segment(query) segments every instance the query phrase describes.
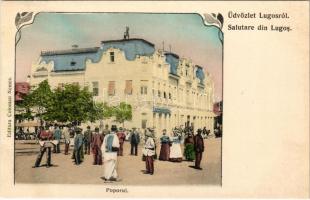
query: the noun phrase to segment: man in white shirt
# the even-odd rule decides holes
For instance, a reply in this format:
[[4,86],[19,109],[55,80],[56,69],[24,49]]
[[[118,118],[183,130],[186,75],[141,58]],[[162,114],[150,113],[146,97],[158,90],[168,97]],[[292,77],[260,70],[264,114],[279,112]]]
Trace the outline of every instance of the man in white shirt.
[[105,136],[104,140],[101,151],[102,150],[104,161],[104,180],[107,181],[120,181],[116,178],[118,178],[117,169],[117,153],[120,146],[119,145],[119,140],[116,134],[115,133],[116,130],[114,130],[112,129],[110,133]]
[[155,142],[153,138],[153,136],[151,132],[147,132],[145,136],[146,136],[146,140],[143,153],[146,159],[145,158],[146,166],[146,170],[145,174],[148,174],[153,175],[154,173],[154,160],[153,156],[155,155]]

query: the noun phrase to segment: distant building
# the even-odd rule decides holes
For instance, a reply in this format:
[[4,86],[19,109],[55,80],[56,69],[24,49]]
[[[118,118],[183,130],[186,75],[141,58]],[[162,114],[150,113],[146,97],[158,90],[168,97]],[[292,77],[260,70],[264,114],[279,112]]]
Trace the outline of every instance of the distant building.
[[29,93],[30,89],[30,84],[27,82],[18,82],[16,83],[15,84],[15,102],[17,103],[22,101],[24,97],[25,96]]
[[[95,100],[114,105],[123,101],[132,105],[133,109],[133,120],[125,123],[126,128],[130,128],[135,127],[139,128],[156,127],[158,133],[165,128],[169,130],[177,126],[184,125],[192,125],[196,129],[206,126],[213,133],[214,115],[213,110],[214,88],[214,84],[209,73],[205,72],[203,67],[196,65],[189,59],[180,57],[174,53],[161,50],[156,50],[154,44],[142,39],[135,38],[131,39],[114,40],[102,41],[100,47],[87,48],[79,48],[75,46],[68,50],[46,51],[42,51],[38,62],[32,66],[31,77],[31,85],[35,85],[46,79],[52,87],[61,87],[67,83],[72,83],[87,87],[92,91]],[[105,122],[110,125],[114,123],[112,119]]]
[[218,129],[221,136],[222,132],[222,126],[223,110],[223,101],[218,102],[214,103],[213,110],[215,115],[214,122],[214,128]]

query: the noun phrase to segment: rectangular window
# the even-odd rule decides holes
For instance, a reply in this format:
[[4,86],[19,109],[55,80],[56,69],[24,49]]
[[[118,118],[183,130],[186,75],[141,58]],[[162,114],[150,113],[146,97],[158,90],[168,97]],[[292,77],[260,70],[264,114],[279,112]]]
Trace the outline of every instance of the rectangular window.
[[148,81],[146,80],[141,80],[140,83],[141,87],[140,85],[140,91],[141,95],[147,95],[147,91]]
[[147,127],[147,120],[143,120],[141,121],[142,123],[141,124],[141,128],[144,129]]
[[115,95],[115,81],[109,81],[108,88],[108,95],[111,96]]
[[114,52],[110,52],[110,62],[114,62],[115,61]]
[[143,95],[147,95],[147,86],[141,86],[140,91],[142,96]]
[[98,96],[99,94],[99,85],[97,81],[96,82],[92,82],[93,94],[93,96]]
[[132,89],[133,91],[132,86],[132,80],[126,80],[125,87],[125,94],[130,95],[132,94]]

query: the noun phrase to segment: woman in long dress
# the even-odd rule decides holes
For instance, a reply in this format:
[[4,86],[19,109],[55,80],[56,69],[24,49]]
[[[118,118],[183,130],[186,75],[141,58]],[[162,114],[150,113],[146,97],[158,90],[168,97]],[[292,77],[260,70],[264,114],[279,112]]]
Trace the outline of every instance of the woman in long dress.
[[163,134],[161,138],[160,137],[161,147],[160,153],[159,160],[166,161],[170,160],[169,159],[170,149],[170,140],[169,136],[166,135],[166,129],[164,129],[163,132]]
[[190,132],[188,132],[188,135],[185,140],[184,145],[185,145],[184,154],[186,160],[191,161],[195,160],[195,156],[194,143],[194,138],[192,133]]

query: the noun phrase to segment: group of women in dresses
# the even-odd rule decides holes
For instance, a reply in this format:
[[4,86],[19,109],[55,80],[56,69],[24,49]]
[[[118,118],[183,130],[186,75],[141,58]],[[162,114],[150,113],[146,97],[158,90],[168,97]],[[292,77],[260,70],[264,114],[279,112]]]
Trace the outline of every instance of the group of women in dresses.
[[[178,162],[182,162],[183,158],[183,156],[181,148],[181,143],[183,143],[182,139],[182,134],[178,132],[177,131],[173,132],[173,136],[169,137],[167,134],[166,130],[164,128],[162,137],[160,139],[161,147],[160,151],[159,160],[165,161]],[[195,160],[194,141],[194,137],[192,133],[188,132],[184,141],[184,156],[186,160],[191,161]]]

